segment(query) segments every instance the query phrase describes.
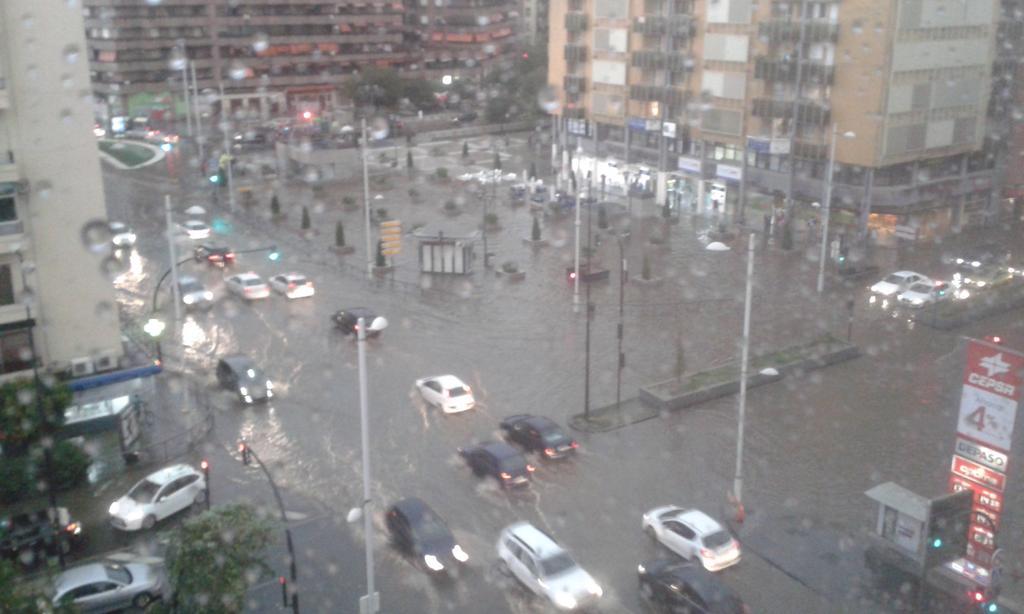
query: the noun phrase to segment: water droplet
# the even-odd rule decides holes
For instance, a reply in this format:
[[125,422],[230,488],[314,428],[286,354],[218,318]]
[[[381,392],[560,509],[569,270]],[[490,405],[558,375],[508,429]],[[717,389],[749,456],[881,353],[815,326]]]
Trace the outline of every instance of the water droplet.
[[95,219],[86,223],[81,230],[81,235],[83,243],[90,252],[95,253],[105,253],[110,247],[112,235],[109,225],[105,220]]
[[107,279],[112,281],[129,270],[129,263],[127,258],[119,258],[113,255],[111,255],[103,259],[100,266],[102,272]]
[[35,185],[35,191],[41,199],[48,199],[52,191],[52,183],[47,180],[39,180]]
[[78,46],[74,44],[71,44],[64,47],[62,54],[64,59],[68,64],[72,64],[76,63],[79,57],[80,53]]
[[69,109],[65,109],[60,112],[60,119],[63,124],[67,125],[71,125],[73,118],[73,113]]
[[538,104],[543,111],[550,114],[558,111],[560,107],[560,103],[553,87],[548,85],[541,88],[537,96],[537,100]]
[[30,29],[34,26],[35,20],[34,16],[30,14],[24,14],[21,19],[22,27],[26,29]]
[[156,6],[160,4],[161,4],[162,0],[146,0],[146,3],[151,6]]
[[73,88],[75,84],[72,76],[66,74],[61,76],[61,84],[63,88],[69,90]]
[[228,70],[229,77],[233,80],[242,80],[246,78],[250,71],[240,60],[235,60],[230,63]]
[[267,34],[263,32],[258,32],[254,37],[252,45],[253,50],[257,53],[264,53],[269,47],[269,38]]

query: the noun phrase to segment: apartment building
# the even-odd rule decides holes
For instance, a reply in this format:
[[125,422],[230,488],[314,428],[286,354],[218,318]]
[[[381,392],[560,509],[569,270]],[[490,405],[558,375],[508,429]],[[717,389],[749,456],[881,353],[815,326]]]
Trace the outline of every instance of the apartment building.
[[741,203],[777,202],[780,195],[793,195],[792,207],[821,206],[831,132],[855,135],[837,140],[832,203],[835,223],[849,236],[873,236],[881,243],[895,241],[897,227],[923,240],[996,218],[1002,205],[996,189],[999,144],[991,137],[989,115],[1000,8],[998,0],[845,0],[756,2],[744,0],[552,0],[549,82],[561,92],[563,132],[582,141],[586,152],[599,147],[597,167],[609,186],[631,185],[634,193],[653,195],[658,205],[738,213]]
[[549,25],[549,0],[523,0],[521,9],[522,19],[521,37],[525,44],[531,46],[547,44]]
[[339,85],[362,66],[406,66],[414,60],[404,34],[405,8],[401,1],[353,0],[346,2],[238,2],[226,0],[173,0],[157,3],[141,2],[129,4],[115,0],[86,0],[84,4],[86,36],[94,91],[103,114],[119,115],[169,109],[174,95],[182,91],[181,56],[194,61],[198,89],[216,88],[223,83],[237,105],[264,117],[284,111],[286,106],[304,102],[332,105]]
[[458,75],[470,77],[489,69],[502,59],[517,51],[521,4],[514,0],[447,0],[443,2],[427,0],[417,0],[409,6],[409,34],[417,43],[423,67],[431,75],[442,73],[454,76]]
[[[93,116],[81,10],[59,0],[4,0],[0,5],[0,379],[28,372],[35,356],[42,367],[84,375],[118,368],[123,353],[113,287],[103,271],[103,255],[89,251],[91,222],[105,218],[105,208],[96,141],[92,133]],[[102,231],[95,240],[104,241]]]

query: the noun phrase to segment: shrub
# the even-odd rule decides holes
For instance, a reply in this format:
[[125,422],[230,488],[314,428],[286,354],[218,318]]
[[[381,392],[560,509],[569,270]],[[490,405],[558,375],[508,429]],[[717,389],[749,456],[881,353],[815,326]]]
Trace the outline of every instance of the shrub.
[[499,221],[499,216],[495,213],[487,213],[484,217],[484,224],[491,226],[497,225]]
[[343,222],[340,220],[336,222],[335,238],[335,242],[337,247],[344,247],[346,243],[345,238]]
[[457,206],[455,200],[450,199],[445,202],[444,206],[444,210],[452,212],[457,210]]
[[308,230],[311,226],[310,214],[309,213],[308,208],[304,206],[302,210],[301,227],[304,230]]
[[641,278],[648,281],[651,277],[651,267],[649,255],[646,252],[643,257],[641,274]]
[[88,469],[91,463],[91,459],[85,451],[68,441],[60,441],[54,446],[52,454],[53,466],[53,486],[55,490],[64,490],[72,488],[82,483],[86,480]]
[[448,178],[449,174],[448,173],[448,169],[444,167],[440,167],[435,170],[435,174],[436,178],[440,180],[444,180]]
[[341,200],[343,206],[350,207],[355,205],[356,201],[355,197],[351,195],[344,195]]
[[531,240],[536,242],[541,240],[541,229],[538,217],[534,217],[533,222],[531,233]]
[[501,266],[502,271],[505,273],[510,274],[518,272],[520,270],[516,262],[510,261],[505,261]]
[[270,207],[272,215],[276,216],[280,215],[280,210],[281,212],[279,200],[276,194],[274,194],[271,199]]
[[30,495],[31,481],[29,473],[29,464],[26,457],[18,457],[14,458],[0,458],[0,502],[7,503],[13,503]]

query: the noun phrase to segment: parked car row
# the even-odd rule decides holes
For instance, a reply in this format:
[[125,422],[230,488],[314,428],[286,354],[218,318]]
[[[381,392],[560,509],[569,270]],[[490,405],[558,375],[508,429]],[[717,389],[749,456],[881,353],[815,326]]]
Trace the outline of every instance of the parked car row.
[[905,270],[893,272],[870,287],[869,304],[879,306],[885,309],[899,305],[914,308],[918,308],[948,300],[963,300],[971,297],[973,293],[984,291],[1012,283],[1020,277],[1024,272],[1015,268],[983,262],[977,260],[969,262],[961,262],[949,281],[936,280],[917,272]]

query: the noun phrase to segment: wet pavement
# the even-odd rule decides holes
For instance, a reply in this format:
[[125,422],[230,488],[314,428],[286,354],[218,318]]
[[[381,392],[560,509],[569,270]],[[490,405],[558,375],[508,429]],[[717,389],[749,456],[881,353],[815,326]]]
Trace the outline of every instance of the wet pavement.
[[[422,496],[446,519],[473,560],[468,575],[449,585],[436,585],[387,547],[378,532],[378,576],[384,612],[534,612],[540,605],[494,569],[494,541],[501,527],[524,518],[550,531],[605,588],[604,612],[639,612],[635,564],[664,553],[640,532],[640,514],[665,502],[694,506],[721,517],[734,472],[736,398],[728,397],[603,434],[577,434],[583,451],[567,463],[540,463],[532,486],[522,493],[509,493],[471,475],[455,448],[496,435],[500,417],[530,411],[564,422],[583,408],[584,324],[564,272],[572,261],[572,220],[544,218],[544,235],[553,245],[535,249],[522,244],[533,221],[528,207],[494,206],[503,226],[489,241],[497,263],[515,259],[528,274],[518,283],[478,269],[470,278],[419,278],[412,238],[406,236],[393,278],[366,280],[360,211],[343,212],[341,194],[359,194],[359,186],[339,186],[317,197],[309,188],[277,186],[287,221],[270,221],[267,199],[232,216],[221,207],[210,214],[226,222],[224,238],[237,250],[277,244],[283,258],[275,264],[259,253],[241,255],[237,268],[268,275],[294,269],[309,275],[317,284],[317,297],[288,302],[279,295],[250,304],[225,296],[220,271],[189,264],[182,268],[208,282],[219,298],[211,312],[192,315],[179,334],[187,347],[165,340],[165,353],[207,388],[217,423],[203,454],[214,464],[213,502],[247,497],[269,503],[262,477],[233,459],[236,440],[244,436],[272,469],[288,500],[314,501],[323,514],[296,530],[303,582],[303,608],[309,611],[353,611],[362,589],[362,526],[347,525],[342,517],[362,500],[356,343],[330,327],[329,315],[341,307],[367,305],[388,318],[390,327],[367,346],[373,468],[372,496],[378,509],[402,496]],[[757,249],[752,331],[753,351],[811,339],[824,332],[846,336],[846,298],[855,298],[854,340],[866,351],[860,359],[755,389],[748,398],[744,500],[765,519],[789,519],[810,527],[826,526],[853,539],[874,523],[875,510],[863,491],[891,479],[931,497],[945,490],[962,366],[961,336],[1000,332],[1009,347],[1024,347],[1020,312],[992,318],[949,334],[907,325],[906,321],[866,309],[865,280],[849,287],[831,279],[825,296],[815,295],[812,247]],[[712,220],[687,216],[666,231],[651,204],[634,203],[633,231],[625,248],[631,278],[639,274],[645,255],[662,284],[626,283],[623,395],[627,399],[642,384],[672,376],[677,336],[684,338],[689,372],[723,363],[736,355],[742,316],[744,249],[715,254],[704,250]],[[811,557],[792,550],[782,529],[751,537],[742,564],[721,574],[757,612],[807,612],[881,612],[870,587],[851,592],[856,565],[836,553],[816,552],[813,556],[836,563],[813,567],[817,580],[802,577]],[[168,263],[163,231],[163,190],[176,193],[182,182],[162,176],[157,167],[133,173],[105,170],[110,215],[127,219],[139,233],[138,259],[118,283],[121,304],[131,317],[147,318],[153,285]],[[595,407],[615,401],[618,242],[593,222],[597,260],[613,271],[610,281],[592,285],[591,400]],[[228,392],[215,389],[211,368],[215,357],[238,350],[254,358],[277,384],[278,396],[267,406],[243,407]],[[440,204],[461,192],[421,177],[413,180],[421,196],[412,203],[401,167],[379,203],[408,224],[444,219]],[[456,373],[472,386],[480,405],[471,413],[447,416],[426,407],[414,392],[413,379],[443,372]],[[1012,561],[1022,553],[1020,489],[1008,493],[1001,537]],[[342,257],[329,250],[338,218],[357,254]],[[483,217],[480,199],[465,196],[459,224],[471,226]],[[196,202],[210,209],[210,196],[197,187],[175,201],[177,212]],[[316,232],[303,235],[297,225],[302,204],[310,207]],[[473,158],[478,169],[490,166],[489,143],[482,139]],[[457,163],[458,141],[434,157]],[[836,550],[855,552],[859,544],[833,540]],[[273,611],[276,603],[259,599],[260,611]],[[512,139],[521,156],[524,136]],[[647,239],[668,232],[660,245]],[[528,158],[506,161],[508,170]],[[277,599],[277,586],[262,588]]]

